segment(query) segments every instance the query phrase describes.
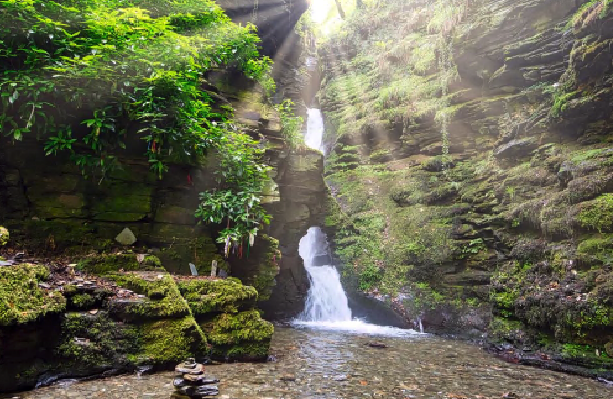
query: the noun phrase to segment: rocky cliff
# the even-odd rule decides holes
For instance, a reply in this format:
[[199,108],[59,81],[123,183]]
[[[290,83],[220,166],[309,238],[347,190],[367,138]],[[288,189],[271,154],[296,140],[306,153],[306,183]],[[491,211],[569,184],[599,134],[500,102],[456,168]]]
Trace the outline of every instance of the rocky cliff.
[[320,46],[319,53],[325,68],[320,100],[327,116],[329,155],[325,175],[340,208],[327,222],[336,226],[335,249],[358,288],[383,299],[412,322],[421,321],[428,331],[483,334],[511,360],[560,367],[578,364],[601,374],[613,366],[613,312],[611,246],[613,236],[612,101],[613,64],[610,46],[613,35],[613,8],[609,1],[549,0],[461,0],[453,1],[395,1],[366,3],[367,8],[348,17],[341,32]]
[[[257,287],[262,301],[269,299],[275,288],[284,300],[271,302],[267,307],[271,314],[290,317],[301,310],[308,285],[301,259],[297,255],[298,241],[315,220],[323,220],[324,211],[320,197],[326,195],[320,156],[311,152],[295,153],[286,147],[277,113],[253,82],[229,70],[218,69],[209,72],[202,90],[214,99],[217,107],[232,107],[243,131],[267,147],[266,162],[273,167],[264,200],[274,219],[249,256],[240,256],[235,252],[226,260],[221,255],[223,247],[214,241],[220,226],[198,225],[194,214],[199,202],[199,194],[214,187],[214,174],[218,167],[213,157],[189,164],[173,163],[161,181],[151,172],[148,160],[142,156],[147,150],[146,143],[133,140],[129,151],[116,151],[123,168],[108,174],[103,180],[85,177],[68,157],[45,156],[44,141],[33,138],[15,141],[5,137],[0,138],[0,221],[12,231],[11,246],[16,250],[25,250],[40,256],[72,255],[90,252],[111,252],[121,246],[114,240],[123,229],[128,228],[135,237],[137,247],[147,249],[159,256],[168,270],[183,274],[189,273],[189,263],[195,264],[200,273],[209,273],[212,259],[218,260],[220,268]],[[236,22],[257,24],[262,40],[262,52],[277,60],[273,71],[277,84],[277,98],[288,97],[299,100],[305,84],[296,72],[304,62],[300,38],[293,31],[294,24],[306,7],[306,1],[226,1],[220,3]]]

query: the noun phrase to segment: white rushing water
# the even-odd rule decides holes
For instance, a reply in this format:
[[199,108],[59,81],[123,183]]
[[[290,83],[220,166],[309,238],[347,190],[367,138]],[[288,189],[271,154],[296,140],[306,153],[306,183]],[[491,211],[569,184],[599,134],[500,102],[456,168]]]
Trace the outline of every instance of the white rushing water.
[[299,252],[304,261],[305,267],[310,280],[311,286],[307,295],[306,307],[299,319],[306,322],[347,322],[353,320],[347,297],[341,284],[339,273],[334,266],[327,264],[322,264],[316,260],[328,258],[326,237],[320,228],[313,227],[308,230],[306,235],[300,240]]
[[314,227],[309,229],[300,242],[299,252],[304,261],[306,271],[310,280],[311,286],[307,294],[305,309],[293,324],[298,327],[306,327],[314,329],[340,331],[348,333],[388,336],[413,336],[418,335],[417,331],[392,327],[380,326],[365,322],[361,320],[352,318],[352,312],[348,305],[348,298],[342,286],[340,276],[335,266],[329,264],[328,246],[326,236],[320,228]]
[[[311,227],[301,240],[299,246],[299,253],[303,260],[311,285],[307,295],[305,309],[294,322],[294,325],[318,329],[322,329],[374,335],[397,336],[404,336],[417,334],[414,330],[410,330],[374,325],[357,319],[353,319],[347,296],[342,286],[340,276],[336,267],[331,264],[326,236],[319,227]],[[305,137],[305,144],[309,147],[324,152],[322,143],[324,130],[322,115],[320,109],[310,108],[307,115],[307,131]]]
[[307,131],[305,137],[305,143],[307,147],[314,149],[319,150],[323,152],[323,136],[324,130],[323,119],[322,114],[320,109],[313,108],[309,108],[307,111]]

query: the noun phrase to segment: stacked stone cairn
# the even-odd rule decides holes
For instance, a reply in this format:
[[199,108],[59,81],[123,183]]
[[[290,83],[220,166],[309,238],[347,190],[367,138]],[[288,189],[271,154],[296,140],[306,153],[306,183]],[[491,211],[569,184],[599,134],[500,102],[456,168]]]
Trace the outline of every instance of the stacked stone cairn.
[[175,392],[171,396],[171,398],[179,399],[194,398],[201,398],[214,396],[218,395],[219,390],[216,384],[220,381],[214,377],[205,375],[205,369],[204,365],[196,363],[194,358],[190,358],[175,367],[177,375],[174,381]]

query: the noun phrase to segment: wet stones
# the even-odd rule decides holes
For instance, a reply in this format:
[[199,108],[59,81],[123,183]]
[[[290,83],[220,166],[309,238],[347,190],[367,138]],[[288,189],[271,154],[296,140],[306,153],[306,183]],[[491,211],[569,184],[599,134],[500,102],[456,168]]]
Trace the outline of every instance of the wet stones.
[[202,398],[206,397],[217,396],[219,392],[218,387],[216,383],[220,381],[214,377],[205,375],[205,369],[204,365],[196,363],[195,359],[191,358],[176,366],[175,370],[177,375],[173,382],[176,391],[170,396],[175,399],[196,398]]

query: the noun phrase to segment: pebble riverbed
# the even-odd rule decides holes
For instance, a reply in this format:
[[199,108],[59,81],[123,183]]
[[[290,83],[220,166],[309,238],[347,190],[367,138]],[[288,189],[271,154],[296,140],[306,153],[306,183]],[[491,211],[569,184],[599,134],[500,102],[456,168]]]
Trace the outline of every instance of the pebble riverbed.
[[[264,364],[223,364],[206,366],[206,372],[221,379],[219,399],[308,398],[384,398],[481,399],[500,398],[579,399],[613,399],[613,388],[590,379],[561,373],[506,363],[470,344],[423,335],[396,337],[371,337],[367,335],[309,329],[276,328],[271,350],[277,361]],[[64,382],[32,391],[4,396],[8,398],[31,399],[100,398],[118,399],[169,398],[173,390],[172,381],[174,372],[163,372],[145,376],[128,375],[83,382]],[[372,348],[367,344],[374,341],[386,344],[386,348]]]

